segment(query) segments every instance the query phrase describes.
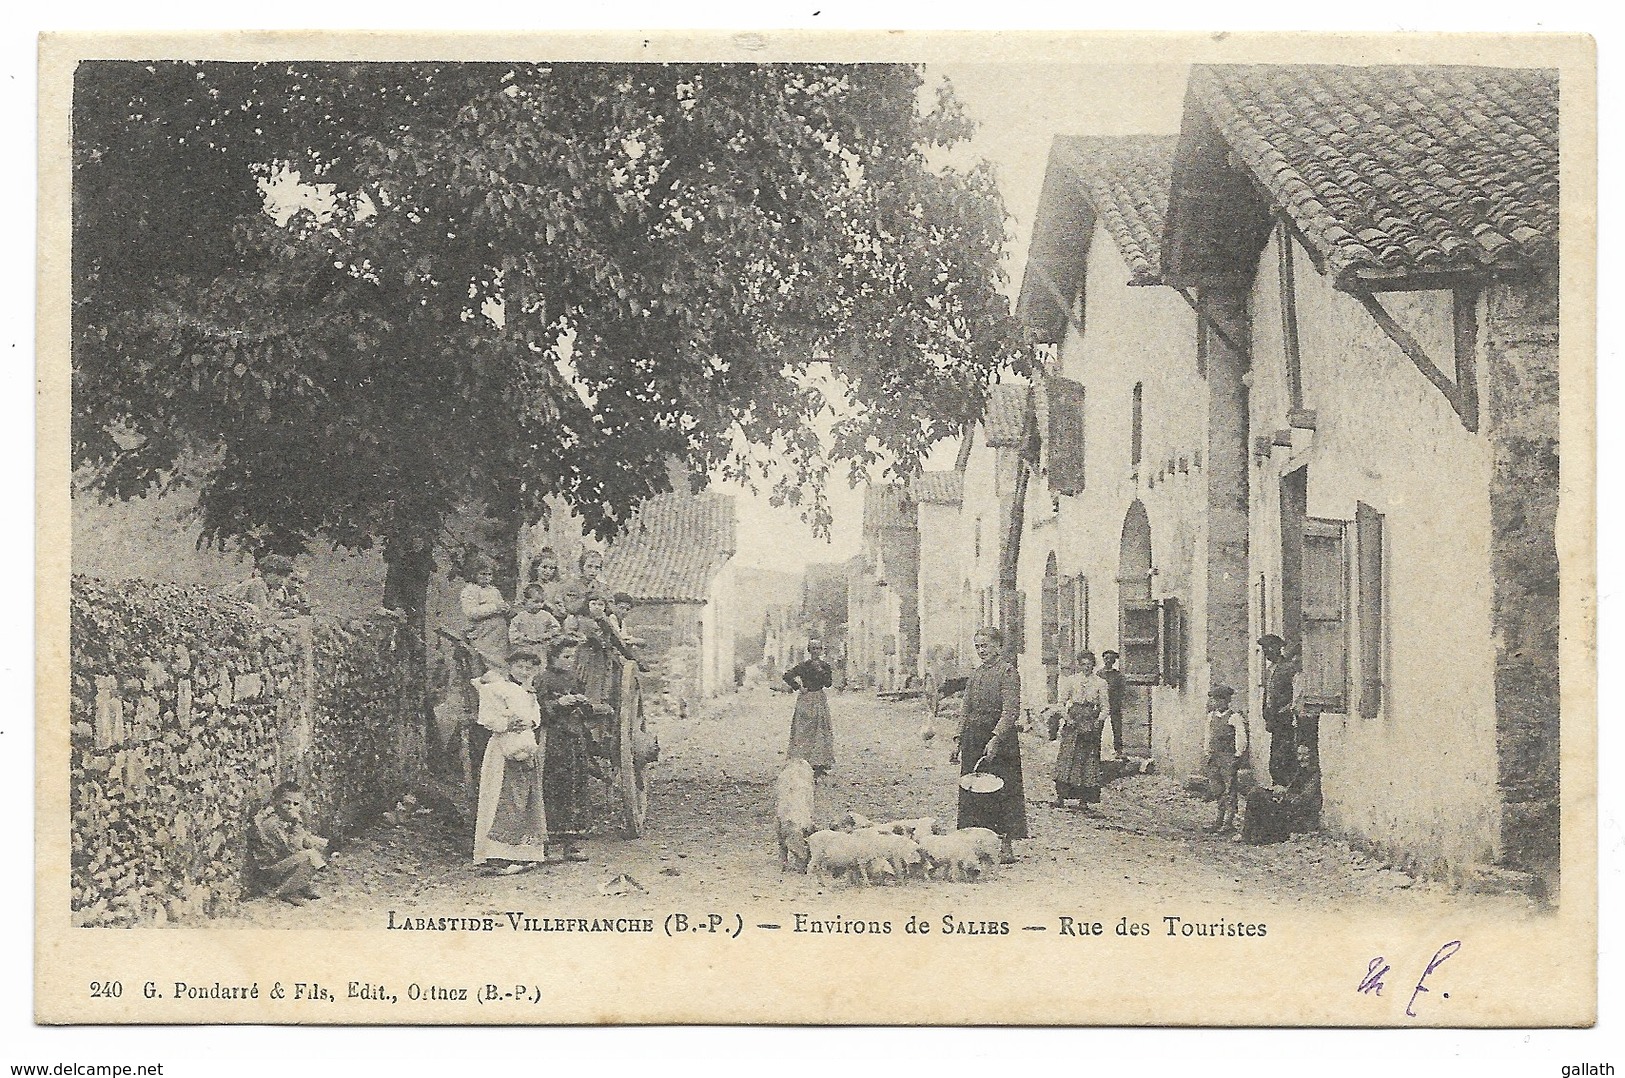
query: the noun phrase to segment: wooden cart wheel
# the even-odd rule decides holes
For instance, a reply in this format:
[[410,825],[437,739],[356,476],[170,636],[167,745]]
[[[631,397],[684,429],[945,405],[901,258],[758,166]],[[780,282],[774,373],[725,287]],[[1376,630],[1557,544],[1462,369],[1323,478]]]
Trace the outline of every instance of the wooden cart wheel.
[[628,839],[643,835],[647,818],[648,798],[646,767],[635,759],[635,733],[644,729],[644,718],[641,688],[636,664],[629,662],[622,665],[616,738],[616,784],[621,800],[623,829]]

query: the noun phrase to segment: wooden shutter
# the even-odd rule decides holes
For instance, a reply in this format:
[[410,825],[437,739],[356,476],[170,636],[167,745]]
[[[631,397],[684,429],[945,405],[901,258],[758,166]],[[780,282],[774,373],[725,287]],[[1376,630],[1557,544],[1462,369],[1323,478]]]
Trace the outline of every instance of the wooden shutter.
[[1119,642],[1121,668],[1126,681],[1135,684],[1154,684],[1158,681],[1160,655],[1158,626],[1160,617],[1157,603],[1149,600],[1133,600],[1122,603]]
[[1076,578],[1069,576],[1058,577],[1055,589],[1057,607],[1056,612],[1056,648],[1058,664],[1071,670],[1080,647],[1076,633]]
[[1373,719],[1381,709],[1383,658],[1383,515],[1364,503],[1358,503],[1356,509],[1356,534],[1358,569],[1358,607],[1360,689],[1358,709],[1362,716]]
[[1344,522],[1309,518],[1304,522],[1302,556],[1301,627],[1303,645],[1302,696],[1305,704],[1338,714],[1347,710],[1348,646],[1348,569],[1346,551],[1346,527]]
[[1084,411],[1085,390],[1082,385],[1072,380],[1057,377],[1046,380],[1049,423],[1048,454],[1049,488],[1059,494],[1074,495],[1084,490],[1085,480]]
[[1076,642],[1076,650],[1090,650],[1089,592],[1088,579],[1080,574],[1075,580],[1076,595],[1074,605],[1075,620],[1074,627],[1074,638]]
[[1061,655],[1060,624],[1060,577],[1047,573],[1041,580],[1041,631],[1040,650],[1042,663],[1049,665],[1057,664]]
[[1157,601],[1158,623],[1158,649],[1161,680],[1166,684],[1177,686],[1183,684],[1185,675],[1185,620],[1182,606],[1177,598],[1169,597]]

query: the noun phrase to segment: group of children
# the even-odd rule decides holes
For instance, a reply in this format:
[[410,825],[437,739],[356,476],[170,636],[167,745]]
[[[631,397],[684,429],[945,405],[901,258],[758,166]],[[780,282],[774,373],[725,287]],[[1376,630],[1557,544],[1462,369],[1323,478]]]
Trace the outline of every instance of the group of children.
[[[1217,684],[1208,693],[1206,773],[1210,789],[1215,795],[1218,816],[1206,831],[1231,837],[1233,841],[1260,844],[1282,841],[1290,835],[1318,829],[1321,804],[1320,773],[1311,742],[1302,739],[1294,744],[1271,720],[1270,699],[1265,699],[1266,724],[1271,734],[1271,776],[1276,785],[1251,784],[1245,795],[1245,814],[1238,814],[1242,806],[1243,773],[1252,774],[1251,728],[1247,715],[1232,708],[1233,688]],[[1290,772],[1281,775],[1280,750],[1283,741],[1294,758]],[[1279,649],[1272,659],[1266,646],[1266,661],[1279,661]],[[1271,641],[1279,642],[1279,637],[1266,637]]]
[[515,607],[494,586],[494,565],[482,558],[469,567],[460,605],[468,621],[465,639],[486,668],[473,682],[479,698],[478,719],[470,728],[469,748],[479,790],[473,860],[499,875],[513,875],[550,862],[588,860],[581,846],[590,826],[586,784],[598,746],[607,734],[605,723],[620,662],[633,659],[640,641],[626,634],[623,619],[631,600],[624,594],[611,596],[604,585],[602,556],[593,550],[582,554],[577,578],[564,579],[552,550],[542,550]]

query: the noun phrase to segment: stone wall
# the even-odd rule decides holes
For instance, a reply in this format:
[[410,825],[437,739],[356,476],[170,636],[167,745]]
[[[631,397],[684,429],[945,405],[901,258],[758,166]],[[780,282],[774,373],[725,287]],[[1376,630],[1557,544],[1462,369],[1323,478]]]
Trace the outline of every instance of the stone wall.
[[1521,869],[1553,870],[1559,859],[1559,806],[1560,694],[1558,661],[1559,567],[1555,536],[1560,485],[1558,347],[1558,301],[1555,275],[1492,285],[1486,296],[1480,385],[1493,457],[1490,499],[1497,738],[1501,800],[1500,861]]
[[407,642],[398,624],[302,618],[268,624],[253,609],[201,586],[74,577],[71,606],[71,714],[72,904],[78,924],[125,926],[168,922],[225,912],[241,897],[247,823],[278,781],[294,778],[306,787],[307,820],[316,832],[338,838],[354,831],[419,777],[423,731],[408,695]]

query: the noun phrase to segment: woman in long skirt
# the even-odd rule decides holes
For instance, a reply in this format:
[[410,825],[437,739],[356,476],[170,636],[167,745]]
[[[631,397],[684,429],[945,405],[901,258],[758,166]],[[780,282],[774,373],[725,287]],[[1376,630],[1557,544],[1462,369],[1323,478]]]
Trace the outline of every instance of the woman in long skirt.
[[817,776],[826,773],[834,764],[832,721],[826,691],[833,682],[833,669],[824,659],[820,640],[808,640],[808,658],[784,673],[783,680],[798,696],[790,730],[787,758],[806,758]]
[[1017,720],[1020,714],[1020,678],[1013,662],[1002,654],[1003,639],[999,629],[987,627],[977,632],[974,645],[981,665],[968,676],[965,694],[964,712],[957,750],[962,776],[978,769],[1004,779],[1004,786],[995,793],[973,793],[960,787],[958,805],[958,827],[986,827],[1002,838],[1001,862],[1014,862],[1013,840],[1028,838]]
[[580,847],[591,827],[587,787],[590,750],[588,719],[595,712],[576,669],[575,646],[569,637],[559,642],[538,682],[538,694],[548,740],[548,751],[540,782],[549,826],[547,840],[557,858],[570,861],[586,861],[588,856]]
[[544,861],[548,826],[542,791],[544,735],[538,734],[537,747],[527,759],[508,759],[508,735],[537,730],[540,722],[539,707],[529,684],[540,668],[540,658],[532,652],[516,651],[507,657],[505,674],[493,680],[475,679],[480,698],[478,723],[491,735],[486,743],[480,769],[473,856],[476,865],[493,865],[504,875],[515,874]]
[[1060,712],[1060,746],[1055,768],[1056,807],[1064,807],[1067,801],[1075,799],[1086,813],[1101,800],[1102,772],[1100,759],[1102,734],[1108,708],[1108,683],[1094,675],[1096,660],[1092,652],[1084,651],[1077,656],[1077,671],[1061,679],[1056,707]]

